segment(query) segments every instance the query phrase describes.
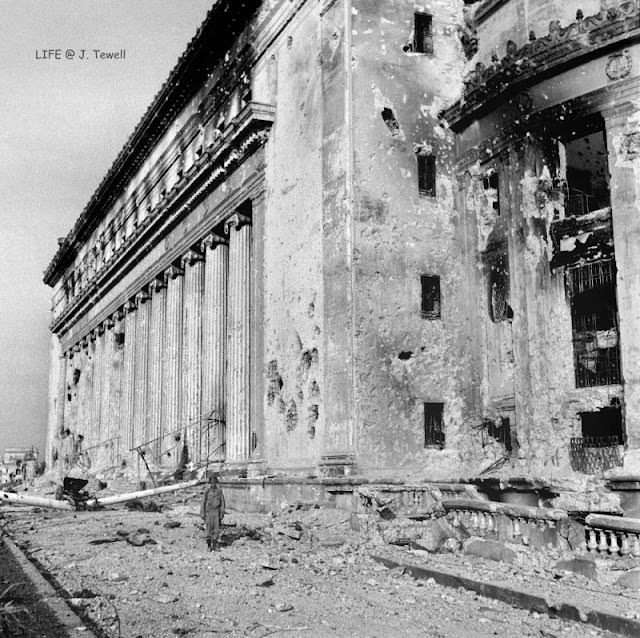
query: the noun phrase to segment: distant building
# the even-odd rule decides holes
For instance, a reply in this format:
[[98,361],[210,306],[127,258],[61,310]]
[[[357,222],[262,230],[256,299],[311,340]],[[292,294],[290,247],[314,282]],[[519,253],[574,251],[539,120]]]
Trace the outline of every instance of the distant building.
[[547,476],[555,471],[593,473],[624,462],[630,468],[639,452],[640,262],[637,256],[640,140],[639,2],[502,0],[429,2],[350,0],[217,1],[50,264],[44,278],[53,289],[51,402],[46,461],[63,471],[73,466],[135,473],[217,461],[240,473],[445,477],[474,476],[501,465],[506,476]]

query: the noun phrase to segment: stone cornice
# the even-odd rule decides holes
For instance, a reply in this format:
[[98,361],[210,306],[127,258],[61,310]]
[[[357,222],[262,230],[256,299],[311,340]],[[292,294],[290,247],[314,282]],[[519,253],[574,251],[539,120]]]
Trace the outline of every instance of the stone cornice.
[[[255,18],[263,7],[261,0],[218,0],[209,13],[132,134],[44,273],[44,282],[52,287],[75,257],[79,248],[121,194],[123,189],[143,164],[155,145],[169,128],[178,114],[189,102],[200,88],[217,75],[224,83],[228,83],[228,76],[241,67],[248,69],[264,54],[282,31],[309,0],[282,0],[262,15],[260,23],[255,23]],[[227,55],[231,51],[235,54]]]
[[512,40],[507,43],[507,54],[502,60],[494,59],[493,63],[486,67],[481,63],[464,78],[464,97],[440,114],[455,132],[462,131],[469,122],[485,113],[512,94],[522,90],[546,77],[557,74],[592,58],[600,56],[612,48],[640,40],[640,0],[622,0],[618,5],[588,17],[583,17],[581,11],[577,14],[576,21],[563,28],[558,21],[551,21],[548,36],[536,39],[535,34],[531,34],[530,42],[519,48]]
[[195,164],[184,178],[180,189],[172,191],[169,197],[159,203],[144,224],[138,226],[133,234],[126,239],[112,258],[58,316],[54,318],[50,328],[57,333],[71,322],[72,318],[92,305],[100,295],[99,291],[104,289],[130,264],[135,263],[137,254],[145,244],[156,242],[182,219],[211,191],[240,165],[249,156],[266,143],[276,110],[268,105],[250,102],[212,147],[203,152]]

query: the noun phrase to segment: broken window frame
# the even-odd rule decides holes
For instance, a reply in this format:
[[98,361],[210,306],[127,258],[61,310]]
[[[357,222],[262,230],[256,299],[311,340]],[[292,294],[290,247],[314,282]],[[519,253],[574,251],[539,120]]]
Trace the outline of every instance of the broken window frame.
[[433,55],[434,51],[433,36],[433,16],[426,12],[417,12],[414,12],[414,25],[413,52],[422,54]]
[[418,153],[417,155],[418,173],[418,188],[420,196],[432,197],[436,197],[436,156],[432,154]]
[[[565,285],[571,301],[572,337],[573,346],[575,383],[576,388],[618,385],[622,383],[616,279],[616,267],[614,259],[609,259],[585,264],[567,269],[565,276]],[[588,304],[589,300],[592,304],[585,309],[581,304]],[[599,302],[604,303],[600,307],[593,305]],[[604,319],[608,327],[601,325]],[[606,294],[610,303],[606,303]]]
[[439,275],[424,274],[420,276],[421,290],[421,318],[429,320],[434,320],[441,319],[441,288]]
[[496,215],[501,215],[500,206],[500,189],[498,173],[496,170],[489,170],[482,180],[483,186],[485,192],[490,191],[495,191],[495,197],[492,202],[492,207]]
[[[611,207],[611,193],[610,182],[611,178],[608,168],[608,154],[606,126],[604,120],[598,113],[582,120],[570,124],[563,130],[570,130],[571,134],[564,134],[557,139],[556,151],[552,154],[556,160],[558,169],[557,173],[561,183],[563,192],[565,217],[580,216]],[[584,138],[595,133],[601,133],[603,138],[605,153],[605,170],[607,190],[606,202],[595,203],[591,204],[589,199],[595,199],[594,195],[579,190],[576,188],[572,189],[580,194],[572,195],[571,179],[568,175],[567,156],[567,146],[573,142]]]
[[[513,320],[513,311],[510,305],[511,292],[510,287],[509,254],[507,246],[501,246],[484,255],[487,306],[488,315],[492,323],[501,323]],[[499,291],[503,294],[498,295]]]
[[428,448],[441,450],[445,448],[446,438],[444,423],[444,403],[440,402],[424,402],[423,406],[424,412],[424,447]]

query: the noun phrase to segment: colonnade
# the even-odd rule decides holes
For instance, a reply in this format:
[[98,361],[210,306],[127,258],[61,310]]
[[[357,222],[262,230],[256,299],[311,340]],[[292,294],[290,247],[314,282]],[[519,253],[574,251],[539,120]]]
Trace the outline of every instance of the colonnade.
[[130,466],[143,458],[151,466],[176,466],[185,461],[225,460],[242,464],[250,459],[250,428],[251,265],[252,235],[251,217],[235,212],[219,227],[188,248],[181,257],[155,276],[94,329],[65,352],[61,360],[57,429],[60,440],[72,436],[76,450],[80,439],[84,462],[100,468]]

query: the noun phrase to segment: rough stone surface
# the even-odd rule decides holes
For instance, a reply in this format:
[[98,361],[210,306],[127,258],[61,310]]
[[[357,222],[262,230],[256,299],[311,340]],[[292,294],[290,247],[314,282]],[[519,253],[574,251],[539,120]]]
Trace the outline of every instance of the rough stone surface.
[[516,552],[513,550],[498,542],[472,537],[463,543],[463,552],[468,555],[471,555],[491,560],[512,563],[516,562]]
[[591,580],[597,580],[597,571],[595,562],[593,560],[584,558],[571,558],[573,559],[562,560],[555,564],[554,568],[560,571],[568,571],[580,574]]
[[624,588],[629,589],[636,590],[640,590],[640,567],[629,570],[616,581],[616,584]]

